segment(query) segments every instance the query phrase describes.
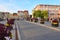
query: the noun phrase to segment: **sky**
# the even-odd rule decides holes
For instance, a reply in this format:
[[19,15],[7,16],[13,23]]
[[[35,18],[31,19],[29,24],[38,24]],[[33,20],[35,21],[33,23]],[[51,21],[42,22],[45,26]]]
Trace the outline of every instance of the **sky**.
[[13,13],[18,11],[19,10],[28,10],[30,15],[31,13],[32,15],[32,11],[36,5],[42,4],[46,4],[55,5],[60,5],[60,0],[0,0],[0,12],[9,12]]

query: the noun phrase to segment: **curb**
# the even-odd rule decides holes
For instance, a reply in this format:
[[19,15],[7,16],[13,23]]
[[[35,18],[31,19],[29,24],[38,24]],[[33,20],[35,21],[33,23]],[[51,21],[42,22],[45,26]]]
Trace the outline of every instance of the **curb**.
[[16,32],[16,40],[21,40],[21,38],[18,27],[20,26],[17,25],[17,21],[15,22]]
[[16,26],[15,25],[15,30],[16,40],[18,40],[18,35]]

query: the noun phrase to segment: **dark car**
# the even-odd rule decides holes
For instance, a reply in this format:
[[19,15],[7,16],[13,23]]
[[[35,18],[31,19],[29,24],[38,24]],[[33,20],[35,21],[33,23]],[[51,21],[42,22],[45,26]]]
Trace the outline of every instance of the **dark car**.
[[36,22],[38,22],[38,19],[36,18],[31,18],[31,21]]
[[40,23],[43,24],[44,24],[44,19],[40,19]]
[[3,21],[5,19],[0,18],[0,21]]
[[38,22],[38,19],[36,17],[34,22]]
[[53,27],[54,26],[58,26],[59,24],[59,20],[57,19],[53,19],[51,23]]

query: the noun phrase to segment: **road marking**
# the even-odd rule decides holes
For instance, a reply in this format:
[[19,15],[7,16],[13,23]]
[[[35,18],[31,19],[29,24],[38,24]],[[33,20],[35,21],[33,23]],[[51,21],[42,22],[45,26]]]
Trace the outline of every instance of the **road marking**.
[[60,29],[53,27],[42,24],[37,23],[33,22],[25,21],[27,22],[35,24],[41,26],[49,28],[60,32]]

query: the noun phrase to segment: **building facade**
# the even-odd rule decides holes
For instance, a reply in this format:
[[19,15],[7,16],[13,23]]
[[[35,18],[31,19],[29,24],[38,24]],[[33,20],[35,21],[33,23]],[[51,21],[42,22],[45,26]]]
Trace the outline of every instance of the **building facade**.
[[19,19],[19,17],[17,13],[13,13],[13,18],[15,19]]
[[9,17],[9,12],[0,12],[0,18],[1,18],[5,19]]
[[3,12],[0,12],[0,18],[3,18]]
[[24,18],[24,12],[20,10],[19,9],[18,14],[19,18],[22,19]]
[[26,20],[29,16],[29,14],[28,10],[24,10],[24,16]]
[[48,11],[49,15],[49,18],[60,18],[60,5],[48,5],[40,4],[42,5],[38,5],[32,10],[42,10],[40,11],[44,10]]
[[27,18],[29,15],[28,10],[23,10],[25,11],[18,11],[18,14],[20,18]]

